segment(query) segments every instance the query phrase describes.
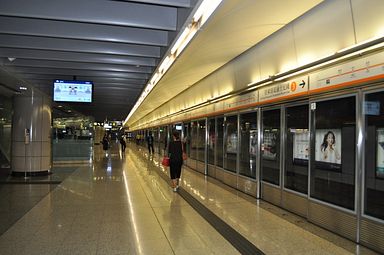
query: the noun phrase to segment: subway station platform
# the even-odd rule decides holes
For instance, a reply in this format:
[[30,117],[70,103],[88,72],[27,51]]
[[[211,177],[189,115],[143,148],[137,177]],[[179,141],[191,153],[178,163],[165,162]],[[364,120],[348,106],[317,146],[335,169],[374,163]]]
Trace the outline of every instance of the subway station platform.
[[[183,168],[181,187],[178,192],[174,192],[169,185],[167,169],[161,167],[161,159],[159,155],[149,155],[146,149],[129,142],[124,156],[115,143],[107,154],[99,146],[95,145],[93,160],[87,164],[66,164],[65,169],[72,168],[73,172],[51,190],[42,193],[40,200],[13,224],[3,231],[0,237],[0,255],[39,254],[109,254],[255,254],[333,254],[376,254],[375,252],[314,225],[297,216],[261,200],[248,196],[217,181],[187,168]],[[30,190],[31,196],[36,195],[35,188],[46,184],[19,184]],[[9,203],[20,203],[15,195]]]

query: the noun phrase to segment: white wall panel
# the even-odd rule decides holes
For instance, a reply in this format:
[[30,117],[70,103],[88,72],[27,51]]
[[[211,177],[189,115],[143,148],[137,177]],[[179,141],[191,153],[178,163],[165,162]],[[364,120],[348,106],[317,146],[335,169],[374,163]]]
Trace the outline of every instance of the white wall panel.
[[353,22],[349,0],[338,0],[336,1],[328,1],[324,2],[314,9],[310,11],[297,20],[293,22],[293,26],[295,42],[297,52],[298,64],[303,65],[333,54],[339,50],[355,44]]
[[297,65],[296,60],[296,55],[294,42],[293,38],[292,27],[289,25],[275,33],[262,42],[256,47],[257,55],[261,63],[260,68],[260,74],[262,79],[283,71],[286,71]]
[[[220,91],[221,94],[227,92],[225,91],[230,91],[237,90],[241,87],[241,84],[237,83],[236,84],[235,74],[235,70],[234,66],[230,61],[230,64],[225,65],[219,69],[221,71],[214,73],[214,76],[216,76],[217,87],[223,89],[224,91]],[[212,89],[211,87],[210,90]]]
[[352,0],[352,10],[355,23],[355,26],[357,43],[368,40],[373,37],[382,36],[384,35],[384,0]]
[[[316,7],[250,49],[198,82],[193,86],[142,119],[147,121],[162,117],[170,113],[170,109],[184,109],[195,105],[217,96],[226,94],[232,91],[247,87],[249,83],[258,81],[272,75],[315,61],[361,41],[366,40],[376,35],[376,31],[384,31],[384,1],[380,0],[339,0],[335,1],[325,1]],[[223,109],[222,104],[218,102],[215,107],[195,112],[219,111]],[[183,114],[183,118],[194,118],[192,113]],[[358,39],[355,38],[355,28]]]
[[233,63],[235,70],[235,79],[237,84],[245,86],[256,81],[257,81],[261,80],[260,75],[260,63],[261,63],[260,59],[257,54],[257,51],[252,49],[244,53],[239,57],[238,58],[239,60],[236,59]]

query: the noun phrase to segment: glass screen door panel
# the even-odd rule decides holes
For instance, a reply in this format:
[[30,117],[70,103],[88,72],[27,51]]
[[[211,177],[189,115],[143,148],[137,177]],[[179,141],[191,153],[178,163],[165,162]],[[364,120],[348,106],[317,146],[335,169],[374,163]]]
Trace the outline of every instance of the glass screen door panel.
[[263,181],[277,185],[280,185],[280,109],[276,109],[274,110],[267,110],[263,111],[262,120],[263,129],[262,131],[263,133],[261,159],[261,178]]
[[256,178],[256,162],[257,148],[258,150],[257,143],[258,138],[257,133],[257,112],[248,113],[240,114],[240,147],[239,160],[240,158],[239,167],[239,174],[247,177]]
[[232,172],[236,172],[237,150],[238,152],[238,140],[237,115],[233,115],[235,116],[230,116],[226,117],[225,124],[225,133],[224,154],[224,169],[225,169]]
[[365,120],[365,132],[366,136],[365,143],[365,170],[364,177],[365,175],[364,202],[364,214],[384,220],[384,92],[376,92],[378,93],[365,94],[363,109]]
[[310,196],[317,199],[342,207],[353,210],[355,202],[355,178],[356,138],[356,96],[340,98],[331,100],[312,103],[311,107],[311,111],[313,123],[313,136],[314,140],[311,145],[311,187]]
[[307,194],[308,190],[308,175],[309,149],[310,145],[309,140],[309,109],[308,105],[301,105],[299,106],[287,107],[285,112],[286,128],[285,158],[284,187],[301,193]]

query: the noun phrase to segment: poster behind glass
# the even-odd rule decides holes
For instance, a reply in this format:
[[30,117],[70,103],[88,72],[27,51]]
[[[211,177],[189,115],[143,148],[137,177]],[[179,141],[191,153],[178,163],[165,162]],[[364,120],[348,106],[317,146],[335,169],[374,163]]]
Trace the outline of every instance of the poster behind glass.
[[308,130],[304,129],[290,129],[291,134],[292,132],[293,138],[293,164],[300,165],[308,165],[309,153],[309,135]]
[[251,156],[256,157],[257,153],[257,130],[250,130],[249,148],[249,152]]
[[236,155],[237,151],[237,135],[236,133],[232,133],[227,136],[226,151],[228,153],[235,153]]
[[383,178],[384,180],[384,128],[378,128],[376,131],[377,137],[376,156],[376,177],[379,178]]
[[335,171],[341,171],[341,153],[342,149],[341,138],[341,129],[317,129],[316,132],[315,153],[316,167],[320,169]]
[[262,157],[265,159],[272,160],[276,160],[277,152],[278,140],[278,129],[274,129],[270,130],[266,129],[265,131],[264,129],[263,140],[263,152]]

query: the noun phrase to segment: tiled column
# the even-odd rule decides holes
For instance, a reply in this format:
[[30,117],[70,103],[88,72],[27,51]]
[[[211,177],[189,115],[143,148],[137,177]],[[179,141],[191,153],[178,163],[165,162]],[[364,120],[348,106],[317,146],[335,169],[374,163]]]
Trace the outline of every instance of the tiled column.
[[[49,174],[51,168],[51,155],[52,151],[51,144],[51,114],[50,99],[33,90],[29,95],[20,95],[14,97],[14,106],[12,138],[12,174],[29,176]],[[29,140],[26,136],[26,133],[29,133]]]

